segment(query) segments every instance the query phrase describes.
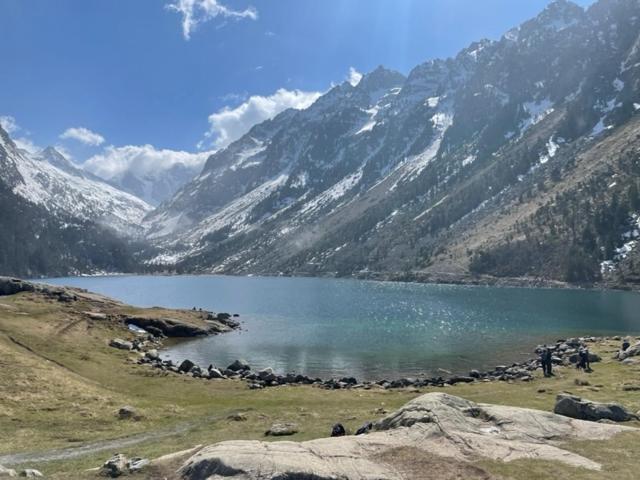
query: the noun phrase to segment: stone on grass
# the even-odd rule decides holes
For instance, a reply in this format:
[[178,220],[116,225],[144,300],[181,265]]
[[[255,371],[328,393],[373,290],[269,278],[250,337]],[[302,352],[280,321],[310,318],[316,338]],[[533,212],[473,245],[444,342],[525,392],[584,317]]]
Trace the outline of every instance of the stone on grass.
[[271,436],[288,436],[296,434],[299,430],[297,425],[293,423],[279,423],[271,426],[271,428],[264,435]]
[[134,407],[130,406],[122,406],[118,411],[118,415],[119,419],[124,420],[132,419],[136,420],[140,420],[142,417]]
[[117,338],[116,339],[112,339],[109,344],[111,347],[123,350],[132,350],[134,345],[130,342]]
[[150,464],[149,459],[135,457],[130,459],[122,454],[116,454],[108,460],[107,460],[100,470],[100,475],[114,478],[127,475],[130,473],[135,473],[140,471]]
[[144,458],[133,458],[128,461],[127,466],[130,473],[133,473],[138,472],[142,470],[151,463],[150,462],[149,460]]
[[124,475],[128,474],[127,468],[128,460],[126,456],[122,454],[116,454],[105,462],[102,467],[100,471],[101,475],[110,477],[115,478]]
[[17,474],[15,470],[3,467],[4,466],[0,465],[0,478],[18,477],[17,476]]
[[621,405],[616,403],[599,403],[568,394],[558,394],[554,409],[554,413],[568,417],[583,420],[591,421],[610,420],[614,422],[624,422],[636,419],[638,417]]
[[247,416],[243,413],[238,412],[232,414],[227,417],[229,420],[239,422],[246,421],[248,420]]
[[32,478],[44,478],[43,474],[39,471],[34,469],[24,469],[20,474],[21,477]]

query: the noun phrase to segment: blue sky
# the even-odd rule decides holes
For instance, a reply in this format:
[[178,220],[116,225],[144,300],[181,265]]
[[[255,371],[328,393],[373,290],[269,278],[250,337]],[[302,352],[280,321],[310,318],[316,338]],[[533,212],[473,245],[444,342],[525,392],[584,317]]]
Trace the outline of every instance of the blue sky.
[[[12,117],[17,125],[12,133],[38,145],[61,145],[79,162],[109,146],[151,145],[158,149],[196,151],[198,143],[204,150],[225,144],[217,137],[228,128],[237,130],[268,112],[281,108],[280,102],[293,106],[312,100],[311,92],[321,92],[346,79],[351,67],[364,73],[381,64],[405,73],[427,59],[452,55],[473,41],[482,38],[497,38],[506,30],[537,14],[550,0],[83,0],[0,0],[0,27],[2,31],[0,78],[0,115]],[[255,101],[242,112],[223,112],[218,125],[210,125],[209,115],[240,106],[250,95],[268,97],[280,89],[286,89],[265,104]],[[192,11],[196,24],[185,33],[183,18]],[[585,0],[576,2],[585,5],[592,2]]]

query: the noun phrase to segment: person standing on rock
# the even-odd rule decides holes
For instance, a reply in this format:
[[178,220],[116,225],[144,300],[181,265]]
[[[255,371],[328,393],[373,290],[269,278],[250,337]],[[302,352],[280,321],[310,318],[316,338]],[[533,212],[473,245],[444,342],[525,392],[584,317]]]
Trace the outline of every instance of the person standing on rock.
[[552,349],[547,347],[545,351],[545,375],[546,377],[550,377],[554,375],[552,369]]
[[583,362],[584,366],[584,370],[587,372],[591,372],[593,371],[590,366],[590,362],[589,357],[590,355],[588,347],[583,348],[583,354],[584,358]]
[[628,338],[626,338],[623,340],[622,347],[621,351],[623,352],[627,350],[630,346],[630,342]]
[[540,362],[543,372],[544,376],[547,377],[547,367],[546,363],[547,361],[547,353],[548,349],[546,345],[540,351]]

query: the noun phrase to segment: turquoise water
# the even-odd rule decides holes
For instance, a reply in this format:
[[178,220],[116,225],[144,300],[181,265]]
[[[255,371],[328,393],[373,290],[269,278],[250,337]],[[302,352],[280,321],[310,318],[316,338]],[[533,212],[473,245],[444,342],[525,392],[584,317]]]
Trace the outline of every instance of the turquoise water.
[[412,284],[333,279],[197,276],[118,276],[50,279],[45,281],[89,289],[135,305],[186,308],[198,307],[219,312],[240,313],[243,331],[186,342],[164,351],[163,355],[179,360],[187,358],[205,366],[211,363],[224,367],[237,358],[244,358],[255,368],[272,367],[280,373],[295,372],[325,378],[349,374],[365,380],[442,373],[439,369],[463,374],[474,368],[482,369],[531,357],[536,344],[574,335],[588,335],[640,333],[640,295],[628,292],[500,288]]

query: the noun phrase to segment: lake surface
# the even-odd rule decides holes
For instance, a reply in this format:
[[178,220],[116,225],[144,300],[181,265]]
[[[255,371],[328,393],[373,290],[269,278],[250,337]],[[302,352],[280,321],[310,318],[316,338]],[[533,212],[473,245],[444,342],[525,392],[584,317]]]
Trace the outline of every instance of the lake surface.
[[273,367],[278,373],[295,372],[325,378],[346,375],[368,380],[442,373],[439,369],[463,374],[474,368],[483,369],[532,357],[534,345],[569,336],[640,333],[640,295],[628,292],[472,287],[330,279],[202,276],[115,276],[47,279],[48,283],[80,287],[110,296],[134,305],[185,308],[197,307],[218,312],[240,313],[243,331],[181,343],[162,352],[163,356],[179,360],[188,358],[199,364],[225,367],[237,358],[244,358],[255,368]]

